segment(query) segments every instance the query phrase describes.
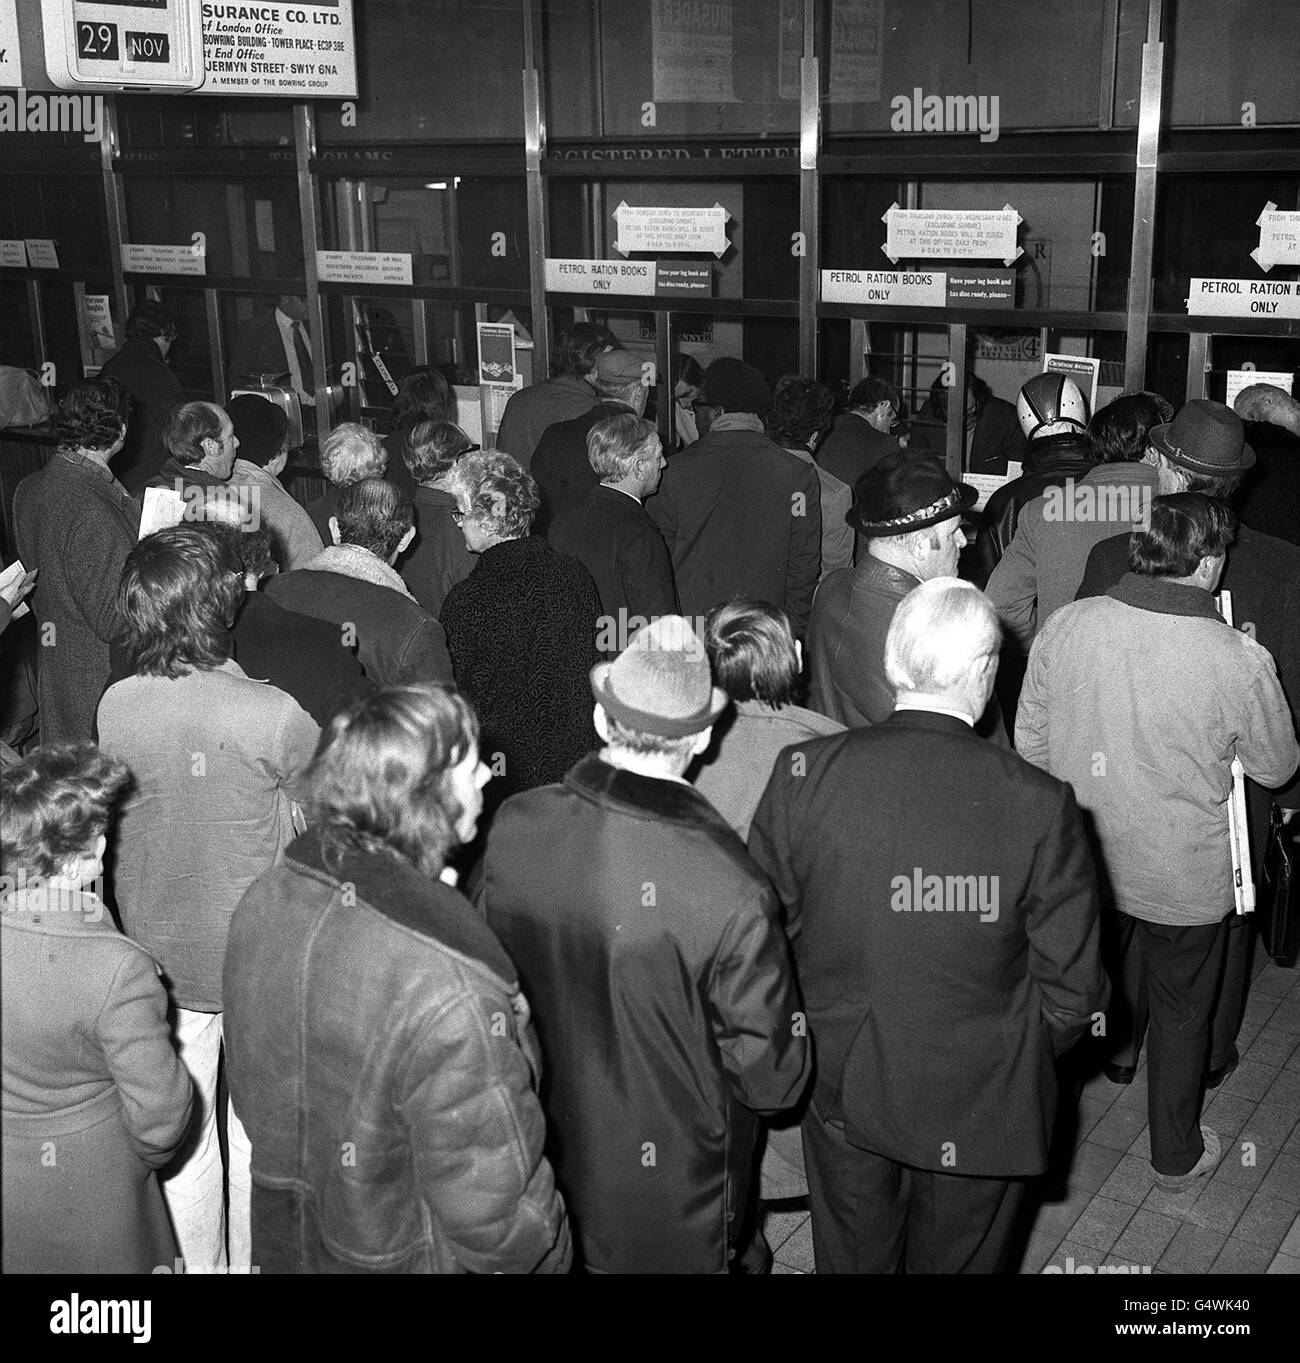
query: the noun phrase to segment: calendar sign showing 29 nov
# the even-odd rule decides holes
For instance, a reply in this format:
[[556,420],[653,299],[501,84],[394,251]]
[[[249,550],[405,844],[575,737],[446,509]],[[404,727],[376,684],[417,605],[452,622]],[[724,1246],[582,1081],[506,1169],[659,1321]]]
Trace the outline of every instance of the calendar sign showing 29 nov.
[[204,64],[207,76],[198,94],[303,96],[313,98],[356,98],[358,94],[352,0],[301,0],[297,3],[226,3],[222,0],[207,0],[202,4]]

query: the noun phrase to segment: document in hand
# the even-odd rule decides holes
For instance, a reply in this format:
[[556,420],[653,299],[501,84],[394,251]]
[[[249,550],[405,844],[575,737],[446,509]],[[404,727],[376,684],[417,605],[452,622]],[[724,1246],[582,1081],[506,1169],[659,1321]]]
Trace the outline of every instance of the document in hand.
[[[26,569],[20,560],[16,560],[0,573],[0,590],[7,588],[15,582],[21,581],[26,575]],[[30,609],[24,600],[12,612],[11,619],[19,619]]]
[[139,535],[140,539],[158,530],[175,526],[185,518],[186,503],[183,497],[173,489],[149,487],[145,489]]

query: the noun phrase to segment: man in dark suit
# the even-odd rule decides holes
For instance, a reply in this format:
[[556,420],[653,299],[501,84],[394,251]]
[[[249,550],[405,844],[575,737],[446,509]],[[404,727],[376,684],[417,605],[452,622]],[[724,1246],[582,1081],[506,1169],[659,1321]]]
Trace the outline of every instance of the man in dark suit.
[[650,510],[670,550],[683,614],[700,620],[715,606],[740,595],[763,600],[788,612],[798,637],[804,636],[821,567],[821,492],[816,471],[764,435],[764,419],[771,407],[771,392],[760,371],[736,359],[722,358],[709,365],[696,411],[702,437],[672,458]]
[[281,294],[274,312],[253,317],[239,329],[233,345],[228,377],[231,389],[246,387],[264,374],[289,375],[289,385],[297,394],[302,405],[314,406],[316,385],[305,297]]
[[817,1272],[996,1272],[1003,1269],[1025,1180],[1045,1170],[1057,1094],[1053,1061],[1081,1035],[1107,996],[1100,960],[1096,875],[1071,788],[973,735],[973,720],[989,703],[1001,637],[995,611],[974,586],[947,577],[920,585],[897,609],[886,643],[886,667],[897,692],[897,711],[882,725],[800,744],[779,759],[750,830],[749,851],[771,877],[785,908],[819,1068],[804,1130]]
[[599,354],[595,359],[597,404],[581,414],[553,424],[544,430],[528,468],[539,486],[540,506],[534,525],[534,533],[546,535],[555,518],[576,503],[601,481],[588,459],[588,434],[597,423],[622,413],[640,417],[644,412],[648,392],[642,360],[628,350],[614,349]]
[[[968,371],[964,412],[965,472],[1006,475],[1009,462],[1021,462],[1026,444],[1014,404],[994,396],[985,381]],[[929,397],[911,424],[908,448],[914,452],[928,452],[944,458],[946,451],[946,430],[949,389],[943,372],[932,383]]]
[[[630,412],[608,417],[593,427],[587,438],[589,466],[601,481],[552,523],[548,538],[553,549],[581,560],[591,574],[601,598],[601,618],[596,647],[610,660],[624,648],[631,635],[655,617],[679,612],[670,557],[660,532],[642,505],[657,488],[666,462],[655,426]],[[542,450],[532,464],[536,471]]]
[[116,379],[129,394],[132,403],[126,444],[115,462],[114,472],[128,492],[135,496],[160,469],[168,454],[161,437],[172,411],[187,400],[178,376],[168,367],[167,358],[178,334],[171,312],[162,304],[148,299],[134,309],[127,320],[125,344],[104,364],[99,377]]
[[856,384],[849,394],[849,410],[838,417],[816,454],[818,464],[851,487],[886,455],[895,454],[906,447],[906,442],[891,433],[898,424],[900,397],[897,388],[880,378],[869,376]]

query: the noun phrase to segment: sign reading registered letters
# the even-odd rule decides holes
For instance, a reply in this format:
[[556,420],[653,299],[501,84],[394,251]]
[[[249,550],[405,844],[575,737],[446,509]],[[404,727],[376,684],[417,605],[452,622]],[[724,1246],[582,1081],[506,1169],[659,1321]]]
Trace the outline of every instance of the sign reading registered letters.
[[206,256],[195,251],[192,245],[122,243],[122,270],[130,273],[204,275],[206,271]]
[[887,240],[881,249],[893,263],[904,258],[935,257],[957,259],[998,259],[1009,266],[1022,254],[1022,247],[1017,244],[1017,230],[1021,222],[1020,214],[1008,204],[1002,210],[904,209],[895,204],[881,217],[887,226]]
[[1300,319],[1300,284],[1295,281],[1273,281],[1191,278],[1186,310],[1192,315],[1225,316],[1255,316]]
[[206,79],[198,94],[288,96],[355,99],[358,94],[352,0],[296,0],[292,3],[222,3],[217,0],[202,0],[203,50]]
[[1260,244],[1250,254],[1262,270],[1268,272],[1276,265],[1300,266],[1300,211],[1278,211],[1276,203],[1269,201],[1255,224],[1260,228]]
[[721,259],[729,247],[725,226],[731,217],[728,210],[717,202],[711,207],[633,206],[621,201],[613,213],[618,229],[614,249],[624,256],[634,252],[671,253],[709,253]]
[[547,258],[545,262],[545,286],[548,291],[566,293],[603,293],[639,296],[675,295],[687,294],[712,296],[712,273],[709,264],[685,264],[661,261],[624,261]]
[[412,284],[412,254],[395,252],[388,253],[317,250],[316,254],[318,277],[322,282],[363,283],[408,286]]

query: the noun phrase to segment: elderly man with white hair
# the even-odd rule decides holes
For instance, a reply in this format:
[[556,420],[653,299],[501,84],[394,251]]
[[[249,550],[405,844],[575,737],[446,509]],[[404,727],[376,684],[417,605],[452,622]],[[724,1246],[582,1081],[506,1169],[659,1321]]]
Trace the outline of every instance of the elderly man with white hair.
[[973,732],[992,690],[1000,638],[993,606],[974,586],[945,576],[916,587],[896,610],[885,643],[885,667],[896,694],[895,710],[883,724],[797,744],[779,758],[751,827],[749,853],[767,871],[783,903],[819,1066],[803,1132],[818,1273],[991,1273],[1004,1271],[1026,1180],[1045,1171],[1057,1097],[1054,1060],[1080,1037],[1107,998],[1099,951],[1097,889],[1085,832],[1071,788]]

